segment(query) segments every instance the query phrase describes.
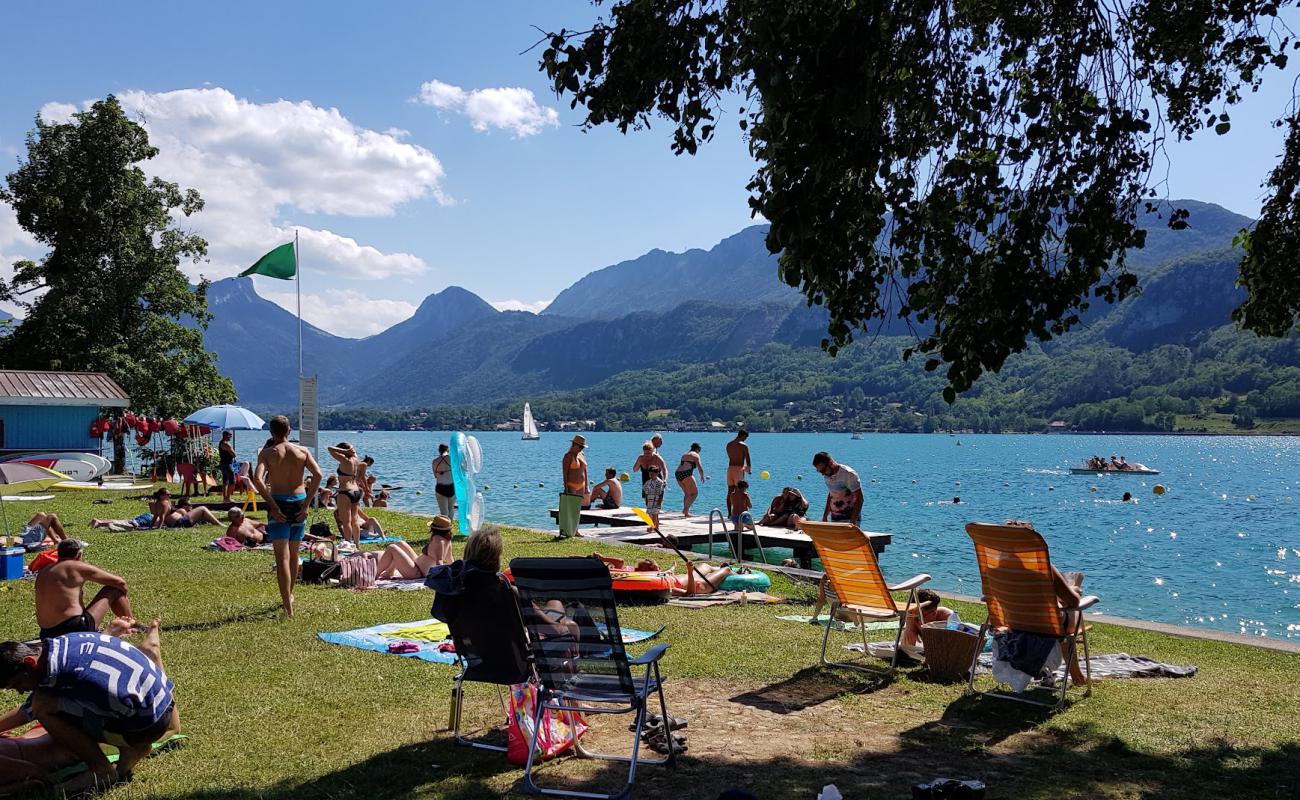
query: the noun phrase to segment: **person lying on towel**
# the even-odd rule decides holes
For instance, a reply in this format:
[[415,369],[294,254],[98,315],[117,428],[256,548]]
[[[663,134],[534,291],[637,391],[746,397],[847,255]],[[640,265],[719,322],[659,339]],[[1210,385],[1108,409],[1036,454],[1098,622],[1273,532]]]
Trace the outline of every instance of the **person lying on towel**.
[[[105,788],[130,779],[134,769],[156,741],[164,741],[180,730],[180,719],[172,695],[173,685],[162,669],[158,619],[154,619],[138,646],[111,635],[78,633],[34,643],[0,642],[0,688],[32,693],[22,706],[0,716],[0,731],[10,731],[36,721],[39,725],[17,736],[0,736],[0,793],[40,784],[52,785],[51,773],[81,761],[88,768],[57,787],[60,794]],[[100,744],[114,745],[120,753],[116,766],[109,762]],[[128,625],[111,625],[110,632],[126,634]]]
[[[718,590],[721,585],[732,572],[731,568],[727,565],[715,567],[705,563],[692,563],[687,565],[688,573],[680,574],[664,571],[655,561],[648,559],[638,561],[633,571],[661,573],[673,583],[672,590],[673,595],[677,596],[710,594]],[[592,557],[597,558],[613,569],[626,570],[625,560],[593,553]]]
[[257,523],[248,518],[240,508],[230,508],[227,514],[229,524],[225,535],[238,541],[246,547],[254,547],[266,541],[266,523]]

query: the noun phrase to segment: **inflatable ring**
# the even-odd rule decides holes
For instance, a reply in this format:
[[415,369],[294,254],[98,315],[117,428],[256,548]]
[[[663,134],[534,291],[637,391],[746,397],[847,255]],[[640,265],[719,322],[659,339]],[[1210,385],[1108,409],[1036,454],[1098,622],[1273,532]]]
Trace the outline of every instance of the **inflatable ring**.
[[656,604],[665,603],[671,598],[674,582],[670,572],[657,572],[628,571],[611,569],[610,572],[616,601],[621,604]]
[[758,571],[751,571],[746,573],[733,573],[724,580],[720,587],[720,591],[760,591],[764,592],[771,587],[771,579],[766,573]]

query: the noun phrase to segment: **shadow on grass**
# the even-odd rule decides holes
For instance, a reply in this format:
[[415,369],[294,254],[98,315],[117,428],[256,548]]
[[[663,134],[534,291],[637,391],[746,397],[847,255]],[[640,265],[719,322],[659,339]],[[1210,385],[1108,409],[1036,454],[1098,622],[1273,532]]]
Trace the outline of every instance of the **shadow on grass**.
[[814,666],[801,670],[785,680],[732,697],[729,701],[779,714],[788,714],[818,705],[846,694],[866,694],[885,688],[893,682],[892,677],[846,669],[835,670]]
[[[684,755],[673,769],[648,765],[639,768],[635,792],[640,797],[712,798],[728,787],[745,787],[763,799],[810,798],[825,784],[836,783],[845,796],[881,800],[910,797],[911,785],[942,775],[986,781],[991,797],[1049,800],[1124,796],[1155,800],[1196,800],[1207,797],[1274,798],[1293,797],[1295,775],[1300,768],[1300,744],[1288,742],[1276,747],[1242,747],[1221,739],[1205,741],[1169,755],[1136,751],[1123,740],[1085,723],[1056,729],[1039,727],[1048,718],[1044,712],[989,700],[963,698],[950,705],[941,718],[904,731],[888,747],[865,748],[826,759],[809,752],[747,760],[742,739],[727,758]],[[256,798],[374,798],[433,797],[463,800],[501,796],[503,789],[518,797],[520,771],[509,766],[502,755],[455,746],[447,734],[432,741],[404,746],[307,781],[288,781],[260,789],[202,790],[177,796],[185,800],[252,800]],[[538,780],[544,785],[608,791],[621,785],[626,766],[562,758],[543,767]]]
[[258,610],[252,610],[231,615],[221,619],[175,624],[164,623],[161,630],[165,633],[172,632],[200,632],[218,629],[227,625],[242,623],[262,621],[279,618],[282,609],[281,604],[277,603]]

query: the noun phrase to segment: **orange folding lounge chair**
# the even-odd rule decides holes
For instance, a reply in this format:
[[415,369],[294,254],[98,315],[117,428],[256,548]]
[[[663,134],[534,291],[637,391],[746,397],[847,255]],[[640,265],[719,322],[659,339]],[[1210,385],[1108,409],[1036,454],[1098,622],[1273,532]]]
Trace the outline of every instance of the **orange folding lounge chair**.
[[[1063,609],[1058,602],[1054,584],[1054,571],[1049,558],[1047,544],[1039,533],[1027,526],[970,523],[965,528],[974,543],[982,582],[983,599],[987,608],[987,617],[979,632],[979,640],[971,665],[968,692],[1059,709],[1064,707],[1070,682],[1069,668],[1082,644],[1088,688],[1083,693],[1084,698],[1090,694],[1091,677],[1088,661],[1087,627],[1083,622],[1083,611],[1100,602],[1096,596],[1082,597],[1078,609]],[[1048,703],[996,690],[980,691],[975,688],[975,670],[985,637],[1002,628],[1054,637],[1060,640],[1063,659],[1067,669],[1055,703]]]
[[[820,661],[822,665],[844,666],[871,672],[878,671],[862,663],[827,661],[828,640],[837,612],[842,609],[852,614],[858,622],[865,654],[867,647],[865,620],[881,621],[898,620],[899,625],[894,644],[894,653],[887,674],[897,666],[899,645],[906,621],[908,610],[917,605],[916,589],[931,579],[929,574],[920,574],[902,583],[891,586],[885,582],[869,537],[855,525],[849,523],[819,522],[804,520],[799,528],[811,538],[829,583],[828,595],[831,599],[830,620],[824,633]],[[909,595],[905,607],[900,610],[890,592],[907,591]]]

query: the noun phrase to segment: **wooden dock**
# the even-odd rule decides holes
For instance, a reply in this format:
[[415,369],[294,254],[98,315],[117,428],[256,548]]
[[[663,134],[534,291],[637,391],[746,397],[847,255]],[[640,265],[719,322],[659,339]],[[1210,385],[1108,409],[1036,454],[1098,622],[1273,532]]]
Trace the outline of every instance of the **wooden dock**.
[[[685,518],[679,513],[663,513],[660,517],[661,533],[673,536],[680,548],[687,549],[696,545],[712,545],[715,551],[730,556],[730,543],[736,536],[731,523],[723,524],[715,514],[710,527],[710,517],[701,515]],[[654,546],[662,542],[661,537],[652,532],[629,507],[610,510],[589,509],[581,512],[580,524],[608,526],[608,531],[595,533],[598,538],[615,540],[623,543]],[[810,568],[816,553],[810,538],[801,532],[777,527],[758,526],[741,532],[743,550],[778,548],[790,549],[803,568]],[[878,556],[892,540],[892,534],[866,531]],[[558,518],[558,510],[552,508],[549,512],[553,520]]]

